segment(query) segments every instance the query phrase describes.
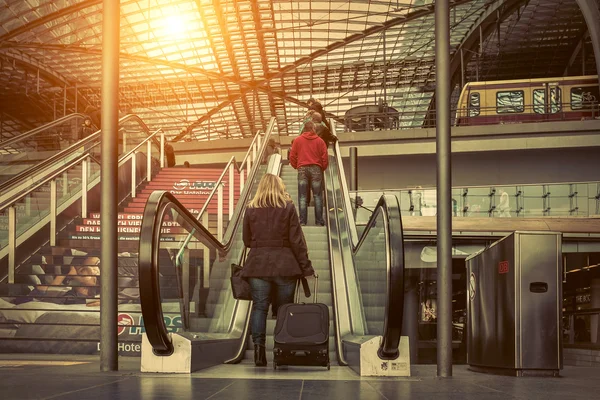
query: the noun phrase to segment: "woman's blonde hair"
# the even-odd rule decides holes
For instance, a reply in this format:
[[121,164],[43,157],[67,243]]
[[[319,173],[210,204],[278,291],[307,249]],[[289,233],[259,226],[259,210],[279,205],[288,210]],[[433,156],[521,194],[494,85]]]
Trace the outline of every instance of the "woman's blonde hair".
[[286,191],[285,185],[280,177],[272,174],[266,173],[258,184],[257,192],[254,197],[247,206],[254,208],[263,208],[270,207],[285,208],[287,204],[291,200],[290,196]]

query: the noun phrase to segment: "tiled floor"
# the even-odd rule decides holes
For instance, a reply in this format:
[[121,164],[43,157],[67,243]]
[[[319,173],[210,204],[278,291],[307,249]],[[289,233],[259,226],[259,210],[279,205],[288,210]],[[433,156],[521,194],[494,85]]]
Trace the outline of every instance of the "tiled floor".
[[600,369],[587,367],[566,367],[559,378],[520,378],[489,375],[469,371],[466,366],[454,366],[453,377],[444,379],[436,378],[436,366],[413,366],[413,376],[409,378],[361,378],[346,367],[332,367],[331,372],[321,368],[291,368],[275,371],[271,368],[256,368],[250,363],[218,366],[188,375],[143,374],[139,373],[139,358],[121,358],[118,372],[100,373],[98,357],[2,355],[0,359],[0,399],[229,399],[255,399],[259,400],[278,399],[325,399],[329,400],[340,399],[348,400],[359,399],[475,399],[479,400],[506,399],[600,399]]

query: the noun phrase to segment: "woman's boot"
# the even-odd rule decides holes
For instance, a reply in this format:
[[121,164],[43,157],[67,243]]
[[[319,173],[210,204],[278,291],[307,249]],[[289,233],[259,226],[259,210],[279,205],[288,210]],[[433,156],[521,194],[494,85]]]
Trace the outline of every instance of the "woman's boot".
[[256,366],[265,366],[267,365],[266,356],[266,349],[264,345],[255,344],[254,347],[254,361]]

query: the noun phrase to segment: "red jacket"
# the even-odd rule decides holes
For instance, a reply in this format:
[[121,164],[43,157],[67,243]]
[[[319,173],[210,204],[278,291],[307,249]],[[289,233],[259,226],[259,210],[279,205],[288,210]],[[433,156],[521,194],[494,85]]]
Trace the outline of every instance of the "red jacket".
[[328,167],[328,159],[327,146],[323,140],[313,132],[307,131],[309,132],[304,132],[293,141],[289,159],[292,167],[296,169],[309,165],[319,165],[323,171]]

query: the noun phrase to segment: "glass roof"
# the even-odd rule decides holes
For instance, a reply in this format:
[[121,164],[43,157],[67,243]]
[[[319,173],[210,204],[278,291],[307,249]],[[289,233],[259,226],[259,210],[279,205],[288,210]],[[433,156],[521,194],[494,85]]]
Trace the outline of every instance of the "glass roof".
[[[245,137],[265,128],[270,116],[276,116],[278,133],[295,135],[306,112],[306,100],[312,96],[323,104],[326,112],[341,122],[347,110],[357,106],[387,104],[401,113],[401,127],[422,127],[432,101],[435,88],[434,8],[432,0],[390,1],[191,0],[121,0],[120,112],[139,114],[152,130],[161,128],[172,138],[184,128],[196,140]],[[88,105],[101,106],[102,0],[0,0],[0,130],[4,139],[69,113],[84,110]],[[451,52],[457,58],[458,49],[476,36],[476,46],[465,47],[465,80],[517,79],[547,76],[580,75],[584,68],[588,74],[596,73],[592,47],[583,17],[576,3],[559,0],[451,0]],[[573,52],[580,42],[585,51]]]

